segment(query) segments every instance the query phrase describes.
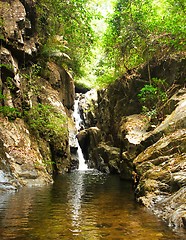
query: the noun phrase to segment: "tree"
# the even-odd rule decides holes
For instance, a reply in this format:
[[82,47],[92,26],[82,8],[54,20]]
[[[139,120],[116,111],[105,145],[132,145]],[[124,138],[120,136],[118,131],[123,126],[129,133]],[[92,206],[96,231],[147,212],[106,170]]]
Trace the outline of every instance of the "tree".
[[137,66],[142,63],[147,62],[155,56],[157,57],[161,57],[173,52],[184,50],[185,46],[184,38],[186,40],[185,19],[185,1],[181,0],[160,0],[156,1],[152,0],[118,0],[114,13],[108,21],[109,25],[104,38],[105,50],[110,65],[114,66],[120,73]]
[[90,47],[94,40],[94,33],[91,27],[91,20],[93,15],[88,7],[88,0],[70,0],[72,1],[64,0],[38,0],[37,8],[38,18],[38,33],[39,33],[41,42],[43,45],[42,53],[46,58],[46,56],[55,58],[59,60],[76,74],[81,76],[81,67],[84,61],[88,58],[89,54]]

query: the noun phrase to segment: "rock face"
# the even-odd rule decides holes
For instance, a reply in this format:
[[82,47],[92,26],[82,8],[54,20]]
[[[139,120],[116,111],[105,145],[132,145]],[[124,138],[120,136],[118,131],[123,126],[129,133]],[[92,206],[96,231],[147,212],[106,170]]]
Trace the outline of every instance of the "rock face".
[[68,127],[68,122],[73,121],[71,115],[73,108],[75,93],[75,89],[73,80],[69,73],[52,61],[45,64],[45,69],[41,69],[41,66],[36,63],[36,58],[39,51],[38,37],[36,31],[36,23],[37,19],[35,5],[35,1],[31,0],[24,0],[6,1],[0,0],[0,11],[2,19],[2,23],[0,36],[1,40],[1,47],[0,51],[1,57],[0,100],[0,189],[15,189],[23,185],[38,185],[52,182],[52,174],[66,172],[70,170],[72,166],[70,150]]
[[[5,1],[1,0],[0,4],[1,6],[1,14],[2,18],[3,26],[1,38],[5,44],[7,44],[14,52],[16,56],[20,61],[24,61],[24,54],[25,56],[26,57],[33,56],[33,54],[37,52],[37,45],[38,47],[37,37],[34,31],[35,29],[33,19],[35,12],[34,6],[35,2],[31,0],[32,1],[22,1],[22,2],[18,0],[12,1]],[[30,10],[28,13],[25,7],[27,6],[25,5],[29,6]]]
[[[89,164],[104,172],[120,174],[121,178],[133,181],[137,201],[142,203],[167,222],[171,226],[184,228],[186,224],[186,202],[185,198],[186,182],[186,130],[186,114],[185,65],[185,59],[181,57],[180,61],[178,56],[171,59],[165,59],[157,63],[151,62],[151,77],[165,79],[169,86],[169,98],[161,108],[159,115],[162,116],[153,124],[150,117],[141,113],[142,106],[138,100],[137,95],[142,87],[148,83],[148,74],[147,67],[145,66],[129,75],[127,74],[122,78],[117,80],[105,89],[98,91],[98,101],[95,106],[96,122],[92,130],[91,126],[79,133],[79,139],[83,149],[86,149],[85,154],[89,160]],[[171,77],[168,72],[172,73]]]
[[[12,184],[14,187],[18,187],[22,185],[38,185],[51,182],[52,181],[51,177],[47,172],[46,168],[44,164],[42,156],[38,146],[37,141],[33,136],[31,136],[27,128],[27,127],[22,119],[17,119],[13,122],[10,122],[6,119],[1,119],[0,129],[1,137],[1,143],[2,143],[0,155],[1,165],[1,171],[6,175],[7,181],[1,180],[2,187],[7,187]],[[52,167],[49,165],[50,169]],[[49,148],[48,151],[49,154]],[[47,162],[44,163],[47,164]]]
[[[171,102],[176,99],[178,101],[173,112],[165,118],[165,120],[153,131],[145,137],[143,144],[148,147],[135,158],[134,163],[140,179],[136,192],[138,196],[138,200],[144,202],[142,203],[148,207],[152,207],[154,211],[164,219],[168,221],[169,225],[177,227],[183,227],[185,223],[184,222],[186,211],[186,202],[185,198],[186,182],[186,125],[186,90],[182,89],[169,100]],[[151,145],[152,141],[155,143]]]

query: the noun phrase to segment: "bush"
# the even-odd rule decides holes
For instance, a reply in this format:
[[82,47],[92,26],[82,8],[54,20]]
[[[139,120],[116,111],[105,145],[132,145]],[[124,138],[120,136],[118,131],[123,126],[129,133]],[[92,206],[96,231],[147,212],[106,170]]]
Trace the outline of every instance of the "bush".
[[152,84],[148,84],[143,87],[138,95],[139,100],[142,104],[142,111],[146,113],[151,116],[153,116],[157,114],[157,110],[167,99],[166,87],[166,83],[165,80],[162,80],[157,78],[153,78],[152,80]]
[[57,112],[56,112],[54,108],[48,105],[38,104],[25,113],[26,120],[32,130],[36,132],[47,141],[53,141],[53,142],[58,138],[66,136],[67,132],[67,127],[66,125],[67,121],[66,116],[63,115]]
[[11,121],[14,120],[18,117],[21,117],[22,115],[20,111],[16,108],[7,106],[0,106],[0,114],[1,112],[4,116],[5,117],[9,117],[7,118]]

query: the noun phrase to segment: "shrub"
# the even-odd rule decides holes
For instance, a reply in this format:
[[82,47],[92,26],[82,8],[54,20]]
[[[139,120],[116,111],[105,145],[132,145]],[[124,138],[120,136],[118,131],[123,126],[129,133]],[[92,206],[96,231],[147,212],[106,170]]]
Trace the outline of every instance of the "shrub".
[[0,114],[1,112],[4,116],[5,117],[9,117],[7,118],[11,121],[14,120],[18,117],[21,117],[22,115],[20,111],[16,108],[7,106],[0,106]]
[[167,99],[166,87],[166,83],[165,80],[162,80],[157,78],[153,78],[152,80],[152,84],[148,84],[143,87],[140,91],[138,95],[139,100],[142,104],[142,111],[146,113],[147,113],[147,115],[151,116],[151,117],[156,115],[157,114],[157,110]]
[[53,142],[58,138],[66,136],[67,132],[67,128],[66,125],[67,121],[66,116],[63,115],[55,111],[53,107],[48,105],[38,104],[32,108],[28,111],[25,112],[25,116],[28,123],[31,129],[39,134],[40,136],[45,138],[45,140],[49,141],[53,141]]

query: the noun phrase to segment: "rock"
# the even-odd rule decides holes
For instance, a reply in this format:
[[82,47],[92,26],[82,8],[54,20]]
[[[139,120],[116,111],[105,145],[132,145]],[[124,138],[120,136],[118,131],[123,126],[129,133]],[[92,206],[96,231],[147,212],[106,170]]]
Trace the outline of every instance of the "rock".
[[91,155],[95,147],[96,149],[98,145],[101,140],[100,129],[99,129],[96,127],[92,127],[84,130],[82,130],[77,134],[77,138],[79,142],[81,148],[84,155],[85,159],[89,161],[90,166],[92,166],[92,159]]
[[76,137],[77,133],[77,129],[76,129],[74,121],[72,117],[68,119],[68,123],[69,139],[70,150],[71,158],[71,164],[70,169],[73,170],[78,168],[79,164],[79,160],[77,154],[78,144],[77,135]]
[[[1,45],[0,53],[1,55],[1,65],[0,91],[1,95],[0,104],[1,108],[0,119],[0,165],[1,175],[4,181],[1,185],[2,189],[15,188],[25,185],[38,185],[52,182],[52,174],[68,172],[74,163],[70,155],[70,144],[74,145],[73,140],[72,131],[69,138],[68,128],[69,122],[73,119],[70,119],[73,108],[75,95],[73,79],[67,71],[53,62],[46,63],[46,70],[42,69],[38,61],[38,39],[36,27],[37,27],[36,0],[17,0],[13,1],[0,1],[0,11],[2,20]],[[39,111],[38,106],[45,106],[50,105],[53,112],[48,118],[48,129],[42,133],[40,129],[36,129],[29,123],[29,115],[33,108]],[[8,117],[12,110],[16,112],[12,118]]]
[[[17,119],[13,122],[10,122],[5,119],[1,118],[0,121],[0,129],[1,141],[3,145],[0,152],[1,166],[1,179],[2,181],[2,176],[5,176],[3,182],[7,183],[15,188],[17,188],[22,185],[31,185],[29,186],[37,185],[41,185],[52,182],[52,178],[47,172],[44,165],[43,159],[38,147],[37,142],[30,134],[25,124],[22,119]],[[3,185],[1,181],[0,185]]]
[[185,202],[186,196],[186,186],[185,186],[181,188],[176,192],[170,196],[164,198],[157,203],[154,207],[155,208],[154,211],[160,216],[168,222],[169,226],[177,228],[183,227],[185,228],[186,208],[186,200]]
[[119,167],[120,161],[120,149],[115,147],[112,147],[102,142],[96,147],[98,148],[94,148],[92,152],[92,156],[91,158],[94,163],[94,167],[99,170],[103,172],[110,173],[120,173]]
[[141,143],[141,142],[144,138],[144,136],[146,133],[148,129],[150,124],[149,123],[150,119],[146,116],[141,114],[134,114],[136,115],[132,115],[124,117],[123,117],[120,123],[120,127],[118,131],[119,136],[121,140],[125,139],[127,140],[129,144],[137,145]]
[[[180,129],[163,137],[153,145],[148,147],[145,151],[138,155],[134,162],[138,176],[140,177],[139,183],[136,192],[138,197],[138,201],[144,202],[142,203],[160,214],[159,204],[163,201],[165,204],[168,200],[167,195],[171,200],[171,196],[176,195],[186,184],[186,165],[185,161],[186,155],[186,129]],[[171,224],[176,226],[181,223],[181,219],[182,215],[177,214],[173,219],[168,211],[164,206],[161,211],[161,216],[166,220],[171,222]],[[180,207],[182,202],[178,197],[176,202],[181,204],[176,206]],[[184,210],[182,205],[182,210],[186,212],[186,207]],[[167,202],[167,206],[171,204]],[[177,196],[181,197],[181,194]],[[171,218],[172,220],[168,220]]]
[[175,106],[175,110],[169,115],[168,115],[162,123],[154,130],[153,134],[157,134],[158,132],[162,132],[165,134],[172,132],[173,132],[178,129],[185,128],[186,128],[186,89],[182,89],[173,96],[170,100],[175,101],[175,98],[178,102]]
[[[18,0],[14,0],[16,1],[1,1],[0,4],[1,14],[3,22],[3,39],[6,44],[11,46],[17,59],[21,61],[23,61],[32,56],[37,52],[37,47],[38,45],[37,40],[37,36],[29,33],[27,30],[32,27],[33,24],[34,26],[33,17],[31,21],[29,18],[31,17],[25,9],[24,5]],[[27,1],[27,7],[30,3],[30,8],[33,9],[32,5],[35,3],[32,1]]]
[[123,152],[121,156],[120,164],[119,167],[120,171],[120,175],[121,179],[128,180],[133,180],[134,178],[134,173],[133,158],[131,157],[131,153],[129,156],[128,152]]
[[3,47],[2,46],[0,50],[1,58],[1,62],[2,66],[1,68],[2,74],[1,76],[3,81],[6,81],[7,77],[11,77],[15,79],[16,86],[19,88],[20,84],[19,82],[16,82],[17,79],[16,76],[18,73],[18,63],[16,59],[14,58],[9,50]]
[[55,111],[60,114],[64,121],[63,125],[64,131],[63,133],[59,132],[55,132],[55,139],[52,140],[50,144],[51,148],[53,161],[55,162],[57,172],[63,173],[68,171],[70,168],[70,161],[71,159],[70,154],[70,150],[68,128],[68,118],[64,106],[60,100],[60,95],[58,91],[52,88],[50,84],[45,80],[43,79],[39,79],[40,83],[42,86],[41,88],[39,97],[42,104],[46,104],[52,106]]
[[[140,69],[131,71],[132,74],[126,74],[122,78],[118,79],[106,88],[98,91],[98,96],[97,107],[95,112],[97,121],[96,125],[100,130],[100,139],[93,148],[89,148],[89,155],[94,166],[100,170],[106,172],[111,172],[113,171],[119,173],[122,178],[128,180],[133,180],[137,200],[152,210],[172,226],[177,227],[185,227],[185,214],[186,210],[185,205],[186,167],[185,163],[186,155],[186,101],[185,78],[185,59],[183,55],[180,57],[175,55],[172,57],[160,60],[155,64],[154,59],[150,63],[151,77],[156,78],[165,79],[170,87],[168,91],[170,98],[165,104],[161,106],[159,122],[152,126],[149,118],[140,113],[142,108],[137,95],[144,85],[149,83],[149,79],[147,65]],[[118,155],[112,156],[112,148],[118,148]],[[83,139],[86,139],[87,135],[82,133]],[[113,165],[111,159],[115,159]]]
[[176,105],[173,112],[165,118],[165,120],[154,130],[150,132],[147,138],[141,143],[149,147],[135,158],[134,162],[138,174],[140,178],[139,183],[136,191],[138,196],[138,201],[140,201],[159,215],[169,223],[169,225],[176,227],[183,227],[183,222],[182,220],[186,211],[185,198],[186,174],[186,165],[185,161],[186,155],[186,132],[185,128],[186,120],[186,99],[185,90],[184,89],[172,97],[172,99],[176,99]]
[[161,124],[157,126],[154,130],[145,135],[143,139],[143,143],[142,144],[146,147],[147,147],[152,144],[159,140],[161,137],[165,135],[173,132],[177,130],[178,129],[186,128],[186,91],[184,87],[183,89],[181,89],[175,94],[172,97],[169,101],[170,102],[175,102],[175,98],[176,100],[176,104],[174,108],[174,111],[172,112],[168,115],[166,117],[161,123]]
[[97,126],[96,125],[97,122],[95,110],[97,107],[97,93],[96,89],[91,89],[93,90],[88,91],[84,94],[80,94],[80,97],[79,106],[81,118],[82,118],[86,128]]
[[111,144],[118,146],[120,145],[120,141],[118,138],[118,134],[120,123],[123,117],[135,114],[139,114],[141,109],[140,103],[137,98],[137,94],[143,86],[143,81],[139,80],[139,76],[136,75],[132,78],[128,79],[128,76],[118,79],[113,83],[109,85],[107,89],[103,89],[98,91],[98,106],[96,110],[96,116],[98,121],[97,125],[105,134],[105,141],[113,142]]
[[14,0],[16,1],[4,2],[6,1],[1,1],[1,14],[3,21],[3,26],[4,30],[6,33],[6,37],[13,40],[16,39],[19,43],[23,43],[23,38],[21,30],[22,30],[24,25],[23,22],[25,21],[26,13],[25,9],[23,5],[19,0]]
[[49,62],[47,63],[47,67],[48,73],[49,81],[52,87],[56,90],[58,90],[59,94],[60,100],[67,109],[73,109],[75,96],[75,89],[74,82],[72,78],[68,72],[63,68],[59,67],[58,65],[53,62]]

